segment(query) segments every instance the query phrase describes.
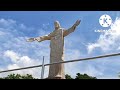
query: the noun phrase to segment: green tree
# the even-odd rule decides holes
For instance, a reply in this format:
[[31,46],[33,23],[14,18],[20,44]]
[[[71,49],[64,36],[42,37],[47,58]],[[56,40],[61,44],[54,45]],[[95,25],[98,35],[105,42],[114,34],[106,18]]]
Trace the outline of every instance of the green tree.
[[[36,79],[38,78],[34,78],[32,75],[28,74],[24,75],[16,74],[11,74],[6,77],[0,78],[1,79]],[[87,74],[83,74],[77,73],[75,78],[72,78],[70,75],[66,74],[65,77],[67,79],[98,79],[96,77],[88,76]]]
[[86,74],[82,74],[78,73],[75,75],[77,75],[75,79],[98,79],[95,77],[89,76]]
[[1,79],[36,79],[34,78],[33,77],[33,76],[29,74],[24,75],[16,74],[11,74],[6,77],[0,78]]
[[70,75],[66,74],[65,77],[67,79],[98,79],[95,77],[93,77],[86,74],[83,74],[77,73],[75,78],[72,78]]
[[65,77],[67,79],[73,79],[70,75],[66,74]]

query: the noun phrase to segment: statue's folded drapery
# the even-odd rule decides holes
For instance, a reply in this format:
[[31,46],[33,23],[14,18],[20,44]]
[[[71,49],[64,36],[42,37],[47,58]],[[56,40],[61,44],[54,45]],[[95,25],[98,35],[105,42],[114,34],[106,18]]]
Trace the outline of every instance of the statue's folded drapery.
[[[50,63],[58,62],[63,61],[64,61],[64,37],[68,35],[73,32],[74,32],[74,31],[77,25],[78,26],[80,22],[80,20],[78,20],[72,27],[66,30],[60,27],[60,25],[58,21],[57,22],[55,26],[59,27],[57,28],[51,33],[47,35],[39,37],[29,39],[28,41],[31,40],[35,41],[36,40],[39,42],[46,40],[50,40]],[[64,79],[65,79],[65,76],[64,65],[63,63],[61,64],[50,65],[49,70],[49,74],[48,78],[53,79],[57,78]]]

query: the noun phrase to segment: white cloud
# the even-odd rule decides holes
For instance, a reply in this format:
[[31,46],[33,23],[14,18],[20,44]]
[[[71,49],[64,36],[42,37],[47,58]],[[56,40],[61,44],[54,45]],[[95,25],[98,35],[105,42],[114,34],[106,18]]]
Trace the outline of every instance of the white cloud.
[[[105,75],[103,74],[104,70],[105,67],[100,67],[103,65],[98,64],[97,66],[94,62],[90,61],[83,61],[81,62],[66,63],[65,66],[65,73],[70,75],[75,78],[77,72],[78,73],[84,74],[85,73],[91,76],[96,76],[94,77],[99,76]],[[66,52],[65,56],[65,60],[73,60],[78,59],[84,56],[79,50],[73,49],[67,49]],[[100,63],[102,62],[97,62]]]
[[20,28],[25,30],[26,29],[28,28],[23,24],[20,24],[19,26]]
[[[78,71],[79,73],[79,67],[78,69],[79,64],[75,63],[66,63],[65,66],[65,74],[68,74],[72,76],[73,77],[75,77],[75,75]],[[72,49],[66,49],[65,52],[65,60],[72,60],[80,58],[80,56],[82,56],[80,52],[78,51],[80,50]]]
[[118,47],[117,50],[120,50],[120,47]]
[[[103,72],[97,69],[97,67],[96,69],[94,65],[90,64],[83,64],[86,66],[80,68],[85,68],[81,70],[81,73],[86,73],[91,76],[97,76],[101,75],[99,76],[103,75]],[[82,66],[83,66],[83,65],[82,64]]]
[[[2,35],[0,39],[1,43],[0,44],[0,49],[1,53],[0,54],[2,57],[0,57],[0,58],[2,65],[0,66],[0,70],[5,70],[9,69],[25,67],[30,66],[38,65],[42,63],[42,57],[45,56],[45,63],[49,61],[48,57],[49,55],[49,49],[46,48],[50,48],[46,46],[49,45],[47,42],[41,43],[36,42],[30,43],[26,42],[26,38],[27,40],[29,35],[29,32],[27,36],[27,32],[33,31],[36,32],[38,32],[34,30],[38,30],[40,29],[28,27],[23,24],[16,23],[16,21],[11,19],[5,20],[7,19],[0,19],[0,35]],[[30,69],[17,71],[13,71],[8,73],[1,73],[0,76],[5,76],[11,73],[29,74],[31,74],[35,77],[40,78],[41,68],[37,68],[33,69]],[[45,31],[41,29],[41,33],[43,31]],[[47,68],[44,70],[48,70]],[[47,76],[46,72],[45,75]],[[45,29],[45,24],[44,27]]]
[[8,68],[9,69],[13,69],[20,68],[17,64],[13,64],[11,65],[12,64],[8,65],[7,69]]
[[19,60],[19,54],[18,56],[15,52],[8,50],[4,52],[4,56],[7,57],[9,57],[13,62],[17,62],[15,61]]
[[92,44],[94,43],[90,44],[92,43],[89,43],[87,49],[88,47],[88,53],[91,53],[96,47],[100,47],[100,45],[96,43]]
[[7,26],[8,27],[9,25],[9,27],[14,24],[16,24],[16,21],[15,21],[11,19],[6,20],[4,19],[0,19],[0,25]]
[[108,76],[102,76],[98,78],[100,79],[120,79],[118,76],[114,76],[106,75]]
[[99,48],[104,52],[106,52],[114,50],[118,50],[119,48],[120,42],[120,38],[119,40],[120,36],[120,18],[116,18],[116,19],[112,25],[111,25],[110,29],[107,30],[111,31],[112,29],[112,32],[105,32],[100,34],[102,35],[100,35],[98,40],[94,43],[89,43],[87,47],[88,51],[88,53],[90,53],[97,48]]
[[[104,68],[106,67],[100,67],[99,63],[98,65],[93,65],[96,63],[92,63],[83,61],[84,62],[79,62],[69,63],[65,64],[65,71],[66,69],[65,73],[71,75],[73,77],[77,76],[76,75],[76,73],[78,73],[85,74],[85,73],[91,76],[93,76],[98,78],[103,75],[104,75],[103,71],[104,73]],[[98,68],[99,67],[101,68]]]
[[[3,68],[9,69],[7,70],[12,69],[13,69],[25,67],[38,65],[42,63],[39,63],[42,61],[32,59],[27,56],[22,56],[12,51],[8,50],[6,51],[5,51],[4,55],[5,57],[9,57],[12,62],[12,64],[9,64],[5,67]],[[24,75],[22,74],[31,74],[35,77],[40,78],[40,68],[35,68],[37,69],[30,69],[17,71],[9,72],[9,74],[12,73],[18,74],[17,73]],[[18,62],[16,58],[19,58],[19,60]],[[1,68],[2,70],[4,69],[2,68]],[[6,76],[8,74],[7,72]],[[4,75],[5,77],[5,74]]]
[[0,36],[5,35],[7,33],[0,31]]
[[71,60],[80,58],[82,56],[79,50],[73,49],[66,49],[65,53],[64,57],[65,55],[65,60]]

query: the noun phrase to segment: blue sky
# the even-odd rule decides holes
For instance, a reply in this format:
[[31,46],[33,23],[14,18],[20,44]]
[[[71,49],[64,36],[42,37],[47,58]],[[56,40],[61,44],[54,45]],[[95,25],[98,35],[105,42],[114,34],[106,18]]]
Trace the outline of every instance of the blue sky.
[[[0,70],[4,70],[9,69],[22,67],[41,64],[42,60],[42,57],[45,56],[45,63],[49,63],[49,53],[50,55],[49,41],[45,41],[40,43],[36,42],[29,43],[25,41],[27,38],[32,37],[42,36],[48,34],[54,30],[54,20],[58,20],[63,28],[69,28],[74,24],[77,19],[80,19],[81,21],[80,25],[76,28],[75,32],[71,33],[69,36],[65,37],[65,60],[77,59],[79,58],[88,57],[106,54],[115,53],[119,52],[120,48],[120,39],[119,41],[120,35],[120,25],[119,27],[120,21],[120,12],[118,11],[0,11]],[[112,57],[100,59],[98,59],[91,61],[86,61],[66,64],[65,66],[65,70],[66,74],[70,74],[74,77],[77,72],[82,73],[86,73],[89,75],[94,76],[98,78],[118,78],[118,74],[120,71],[119,56],[115,57]],[[112,22],[113,22],[111,26],[107,28],[100,26],[99,21],[100,16],[104,14],[108,14],[112,18]],[[40,73],[37,73],[41,70],[39,68],[35,68],[37,69],[33,69],[13,72],[22,74],[28,73],[32,74],[36,77],[40,77]],[[96,30],[114,30],[117,32],[115,33],[100,33],[94,31]],[[46,67],[45,72],[45,77],[47,77],[48,73],[48,67]],[[4,76],[10,73],[2,73],[0,76]]]

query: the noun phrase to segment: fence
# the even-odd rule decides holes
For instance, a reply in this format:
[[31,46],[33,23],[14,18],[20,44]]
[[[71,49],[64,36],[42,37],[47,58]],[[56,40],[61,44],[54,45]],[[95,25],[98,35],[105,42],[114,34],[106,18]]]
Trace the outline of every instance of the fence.
[[92,57],[84,58],[73,60],[66,61],[56,62],[48,64],[44,64],[44,58],[43,56],[43,61],[42,65],[39,65],[27,67],[20,68],[7,70],[1,71],[0,72],[1,73],[7,72],[20,70],[33,68],[42,67],[41,74],[41,79],[45,78],[44,77],[44,72],[45,66],[47,66],[55,64],[66,63],[75,62],[87,60],[92,60],[102,58],[115,56],[119,56],[120,54],[120,53],[112,53],[114,54],[109,54],[97,56]]

